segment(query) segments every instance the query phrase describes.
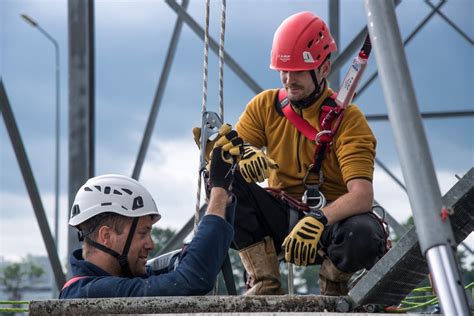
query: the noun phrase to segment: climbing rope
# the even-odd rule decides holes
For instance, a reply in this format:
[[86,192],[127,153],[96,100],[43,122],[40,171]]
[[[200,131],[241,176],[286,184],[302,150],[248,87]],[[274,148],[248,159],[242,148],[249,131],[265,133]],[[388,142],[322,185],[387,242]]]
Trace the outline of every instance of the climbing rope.
[[223,93],[224,87],[224,48],[225,32],[226,10],[226,0],[222,0],[221,13],[221,23],[220,34],[219,57],[219,104],[220,116],[223,123],[224,121],[224,97]]
[[[222,0],[221,13],[220,33],[219,54],[219,115],[222,122],[224,121],[224,101],[223,88],[224,76],[223,72],[224,68],[224,47],[225,31],[226,13],[225,15],[226,7],[226,0]],[[207,110],[208,82],[208,70],[209,40],[209,27],[210,5],[210,0],[206,0],[205,7],[205,17],[204,40],[204,51],[203,74],[203,85],[202,106],[203,120],[204,118],[204,114]],[[199,220],[199,215],[201,195],[202,175],[202,169],[199,165],[198,176],[198,181],[196,197],[196,202],[194,224],[194,233],[196,233]],[[204,131],[201,129],[201,137],[204,137]],[[204,148],[200,149],[204,151]]]
[[[439,304],[439,301],[436,295],[434,295],[433,290],[432,286],[423,287],[417,288],[412,291],[412,294],[427,293],[433,293],[428,295],[414,295],[408,296],[397,306],[389,306],[384,308],[384,312],[395,313],[405,313],[411,311],[418,310],[429,306],[433,306]],[[465,285],[465,289],[472,289],[474,292],[474,282],[472,282],[466,286]]]
[[[11,313],[24,312],[28,312],[29,310],[29,308],[14,307],[2,307],[0,306],[0,313]],[[0,305],[30,305],[28,304],[31,302],[27,301],[0,301]]]

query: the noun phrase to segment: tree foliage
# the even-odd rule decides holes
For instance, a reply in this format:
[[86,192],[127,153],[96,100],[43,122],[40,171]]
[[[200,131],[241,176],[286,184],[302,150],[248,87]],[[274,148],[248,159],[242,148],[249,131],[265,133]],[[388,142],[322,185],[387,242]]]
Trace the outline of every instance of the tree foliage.
[[167,243],[169,240],[175,236],[176,232],[175,230],[168,228],[161,228],[153,227],[152,230],[152,238],[155,244],[155,246],[154,250],[150,252],[149,257],[152,258],[156,256],[160,251]]
[[27,256],[19,262],[12,263],[0,268],[0,283],[4,288],[5,292],[10,294],[10,300],[15,301],[20,301],[22,297],[22,292],[31,289],[34,282],[42,276],[45,272],[42,268],[34,263],[31,256]]

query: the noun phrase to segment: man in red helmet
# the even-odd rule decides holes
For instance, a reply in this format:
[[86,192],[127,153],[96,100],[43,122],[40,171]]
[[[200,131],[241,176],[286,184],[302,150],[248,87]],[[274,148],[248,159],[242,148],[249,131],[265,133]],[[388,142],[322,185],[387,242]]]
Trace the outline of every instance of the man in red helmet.
[[[357,106],[351,104],[346,108],[338,129],[325,153],[320,172],[314,172],[316,142],[305,137],[284,115],[279,100],[279,88],[261,92],[250,101],[235,128],[246,143],[244,154],[239,164],[240,171],[232,188],[239,201],[236,210],[234,246],[238,250],[248,275],[247,284],[250,288],[246,294],[263,295],[282,294],[277,254],[282,253],[286,261],[301,265],[321,264],[320,275],[321,295],[344,295],[348,293],[347,282],[354,272],[363,268],[370,269],[385,252],[385,232],[379,220],[370,212],[373,201],[373,189],[372,185],[376,140],[364,116]],[[270,68],[279,71],[282,84],[292,110],[320,132],[321,107],[329,103],[334,92],[328,87],[327,78],[331,70],[330,54],[338,49],[324,21],[310,12],[302,12],[285,19],[274,34]],[[305,196],[305,203],[312,198],[322,202],[305,212],[295,212],[277,195],[271,194],[256,184],[267,178],[270,188],[282,190],[289,196],[299,201]],[[261,149],[266,148],[265,154]]]

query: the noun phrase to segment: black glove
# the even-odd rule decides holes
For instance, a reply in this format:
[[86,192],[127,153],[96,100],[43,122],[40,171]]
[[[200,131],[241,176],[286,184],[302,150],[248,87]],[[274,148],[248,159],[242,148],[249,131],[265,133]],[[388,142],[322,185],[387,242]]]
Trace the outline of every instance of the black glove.
[[224,137],[220,138],[216,143],[211,155],[210,176],[210,187],[220,187],[229,190],[233,177],[232,167],[239,161],[243,151],[243,142],[241,138],[237,136],[237,132],[233,131],[227,135],[235,136],[231,139]]

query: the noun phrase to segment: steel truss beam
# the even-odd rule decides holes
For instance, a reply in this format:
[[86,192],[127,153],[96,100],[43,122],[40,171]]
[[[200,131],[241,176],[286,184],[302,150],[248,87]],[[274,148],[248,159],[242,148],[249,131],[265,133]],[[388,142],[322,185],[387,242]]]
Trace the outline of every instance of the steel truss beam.
[[58,290],[61,289],[65,281],[65,276],[62,270],[58,254],[55,247],[55,243],[50,228],[39,192],[20,133],[1,78],[0,79],[0,109],[15,153],[32,205],[48,255],[51,266],[55,279]]

